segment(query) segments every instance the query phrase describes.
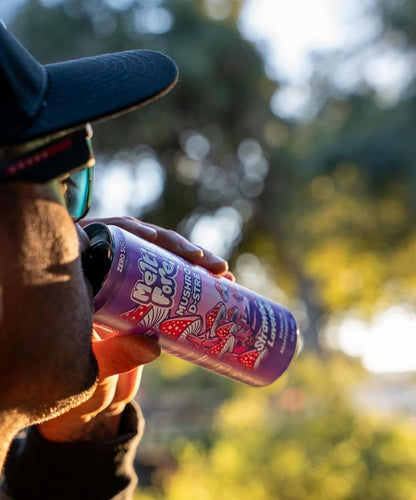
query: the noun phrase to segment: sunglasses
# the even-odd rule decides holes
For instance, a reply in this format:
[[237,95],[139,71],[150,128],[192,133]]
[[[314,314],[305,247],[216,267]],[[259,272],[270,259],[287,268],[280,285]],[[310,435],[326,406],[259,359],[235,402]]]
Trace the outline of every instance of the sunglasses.
[[58,187],[58,192],[72,219],[76,222],[85,216],[88,212],[91,205],[93,178],[93,167],[88,167],[65,175],[51,181],[49,181]]
[[59,196],[68,211],[74,222],[85,216],[91,206],[93,178],[93,169],[95,162],[91,141],[93,133],[90,125],[86,124],[83,128],[72,131],[61,132],[30,141],[23,144],[3,147],[0,151],[0,182],[13,182],[17,181],[41,183],[50,183],[52,187],[56,188]]

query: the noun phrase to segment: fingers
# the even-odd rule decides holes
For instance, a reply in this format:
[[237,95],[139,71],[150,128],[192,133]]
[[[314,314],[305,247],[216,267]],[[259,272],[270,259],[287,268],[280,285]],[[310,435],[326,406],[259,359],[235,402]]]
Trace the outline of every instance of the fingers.
[[214,274],[221,276],[225,274],[228,270],[228,262],[211,252],[200,247],[192,243],[176,232],[171,230],[165,229],[155,225],[141,222],[134,218],[130,217],[111,217],[113,218],[93,219],[86,220],[79,222],[82,227],[92,222],[102,222],[106,224],[115,225],[127,231],[159,246],[183,258],[193,264],[199,265],[205,268]]
[[219,276],[223,276],[228,270],[228,262],[210,251],[206,249],[202,249],[203,253],[202,257],[197,260],[192,261],[190,260],[191,263],[204,267],[212,273]]
[[161,353],[156,339],[144,336],[115,336],[101,339],[97,333],[93,332],[92,341],[93,349],[98,362],[100,373],[100,379],[92,396],[83,403],[60,416],[39,425],[38,429],[46,439],[59,442],[92,441],[106,439],[117,436],[120,422],[120,417],[126,404],[134,398],[139,387],[143,365],[155,359]]
[[139,389],[143,369],[143,365],[129,372],[121,374],[118,378],[116,389],[110,405],[109,404],[106,410],[107,414],[110,415],[120,414],[123,410],[126,404],[134,399]]
[[93,350],[98,362],[100,378],[101,381],[113,375],[125,373],[135,369],[139,366],[150,362],[157,358],[160,354],[160,348],[156,339],[142,335],[138,335],[120,336],[116,335],[102,340],[93,339]]
[[157,237],[154,242],[159,246],[183,258],[189,262],[203,267],[215,274],[221,275],[228,270],[228,264],[225,260],[208,250],[202,248],[190,242],[184,237],[173,231],[153,226],[157,231]]
[[[117,336],[93,342],[94,353],[97,357],[100,371],[100,382],[94,398],[95,413],[102,413],[106,418],[113,417],[122,413],[126,404],[135,397],[139,389],[144,364],[156,358],[160,351],[156,340],[151,337],[138,336]],[[107,356],[111,352],[111,356]]]

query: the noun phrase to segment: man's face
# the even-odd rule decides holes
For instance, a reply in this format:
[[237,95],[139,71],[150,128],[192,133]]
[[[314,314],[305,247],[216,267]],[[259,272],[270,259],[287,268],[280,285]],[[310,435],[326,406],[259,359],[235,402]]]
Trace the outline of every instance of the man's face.
[[60,203],[56,184],[13,183],[0,187],[0,302],[0,383],[1,405],[12,408],[17,406],[32,414],[32,423],[47,416],[53,416],[86,398],[97,377],[97,365],[91,349],[92,315],[92,295],[83,276],[80,260],[80,244],[76,229],[65,207]]

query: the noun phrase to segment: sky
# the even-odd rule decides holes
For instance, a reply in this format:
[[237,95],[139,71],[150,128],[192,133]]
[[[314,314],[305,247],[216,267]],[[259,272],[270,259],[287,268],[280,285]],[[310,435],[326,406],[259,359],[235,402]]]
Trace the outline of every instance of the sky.
[[351,19],[362,19],[363,4],[354,0],[332,1],[334,0],[293,0],[289,2],[284,0],[247,0],[240,19],[240,29],[244,36],[258,44],[262,49],[266,57],[266,67],[269,75],[283,83],[282,87],[271,102],[276,114],[285,118],[297,118],[308,104],[309,94],[307,83],[312,71],[310,56],[314,51],[326,51],[342,47],[352,39],[357,38],[357,31],[351,32]]
[[416,315],[412,307],[404,304],[398,304],[378,313],[369,321],[364,320],[357,312],[352,311],[345,313],[341,319],[333,318],[324,332],[329,348],[340,349],[350,356],[360,358],[365,368],[371,372],[384,374],[393,373],[402,373],[407,374],[416,370],[415,354],[416,350],[416,341],[415,337],[416,327]]
[[306,57],[310,51],[318,49],[325,50],[341,46],[347,40],[350,30],[346,22],[347,18],[345,4],[355,4],[355,2],[324,0],[292,0],[288,2],[284,0],[248,0],[244,7],[240,21],[240,30],[249,38],[255,40],[262,40],[268,47],[268,67],[270,73],[295,82],[303,83],[311,70]]
[[247,38],[258,43],[263,49],[267,62],[267,70],[270,76],[284,83],[272,101],[272,108],[276,114],[284,118],[297,119],[308,115],[307,111],[310,106],[310,95],[307,82],[312,70],[311,53],[347,48],[350,50],[359,47],[351,57],[336,66],[329,69],[327,77],[343,91],[353,90],[363,81],[376,90],[380,105],[387,106],[395,103],[411,78],[414,76],[414,55],[405,53],[399,39],[387,46],[387,43],[379,42],[363,49],[365,43],[374,40],[383,27],[375,6],[377,0],[292,0],[247,0],[240,21],[240,29]]

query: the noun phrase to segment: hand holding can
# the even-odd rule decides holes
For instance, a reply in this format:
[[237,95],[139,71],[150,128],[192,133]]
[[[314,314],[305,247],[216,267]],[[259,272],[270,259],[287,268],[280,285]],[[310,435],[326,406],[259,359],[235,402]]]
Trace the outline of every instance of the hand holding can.
[[193,363],[211,371],[254,386],[263,386],[272,383],[285,371],[294,357],[298,348],[299,334],[295,318],[287,309],[229,280],[215,276],[205,269],[191,264],[183,259],[161,248],[115,226],[93,223],[84,228],[90,239],[91,247],[83,262],[86,275],[92,285],[94,293],[94,322],[121,334],[140,333],[157,337],[162,351]]

